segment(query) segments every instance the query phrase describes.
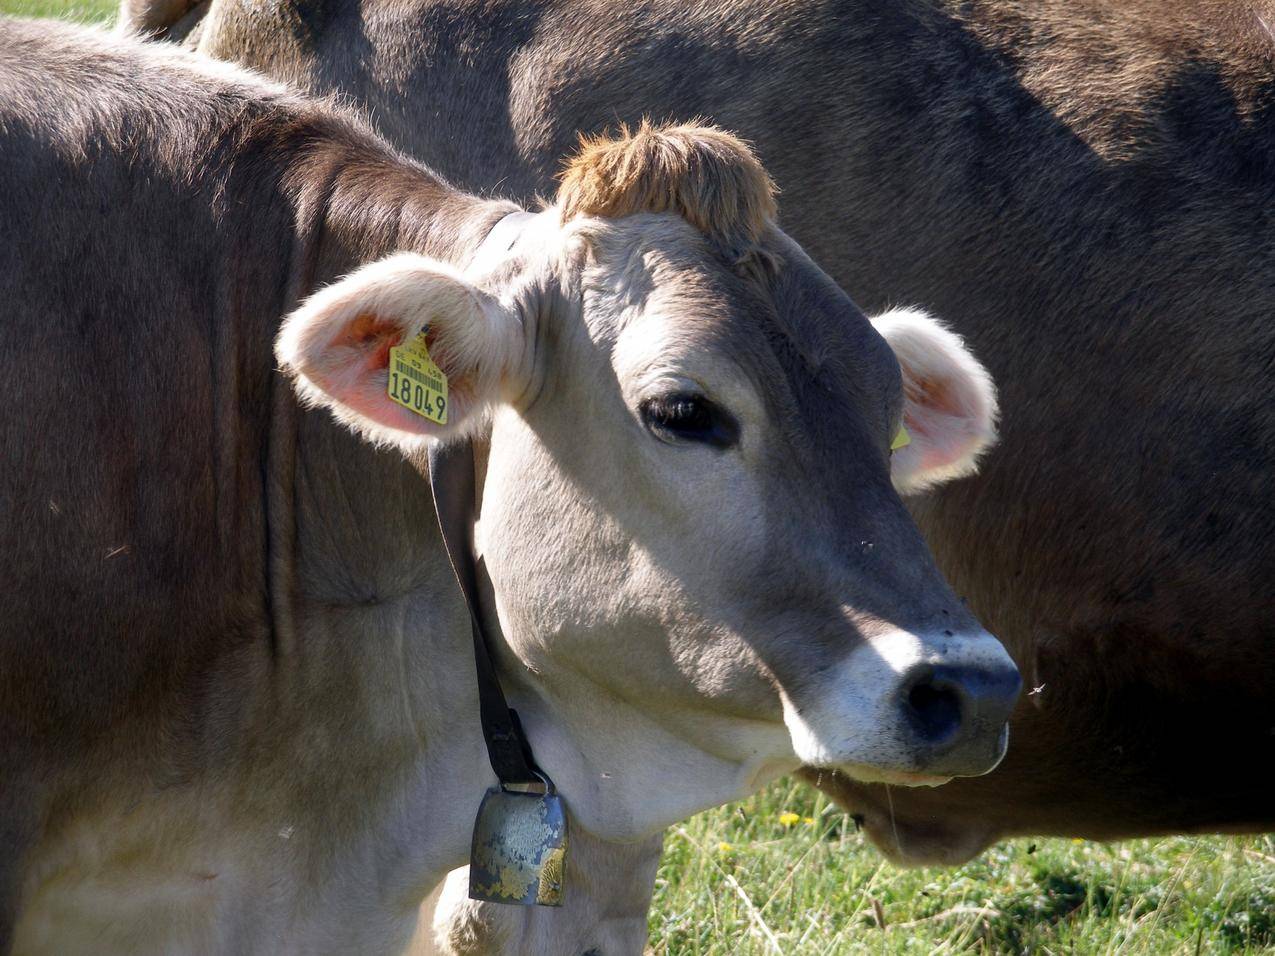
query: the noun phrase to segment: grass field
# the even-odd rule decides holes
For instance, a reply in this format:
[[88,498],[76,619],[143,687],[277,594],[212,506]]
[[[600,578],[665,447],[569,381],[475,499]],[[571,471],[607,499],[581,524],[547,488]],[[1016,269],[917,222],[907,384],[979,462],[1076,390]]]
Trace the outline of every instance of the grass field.
[[[968,951],[992,953],[1097,954],[1244,953],[1275,952],[1275,838],[1173,838],[1106,845],[1059,839],[1007,841],[966,866],[948,870],[902,870],[885,863],[857,832],[848,817],[811,789],[784,780],[752,799],[698,816],[668,834],[651,923],[652,947],[657,954],[700,956],[879,953],[924,954]],[[110,20],[116,5],[105,0],[0,0],[0,12],[90,20]]]
[[48,17],[52,16],[84,22],[99,22],[113,20],[118,3],[111,0],[0,0],[0,13],[29,17]]
[[1110,844],[1054,839],[1007,841],[960,868],[907,870],[887,864],[856,831],[848,817],[807,786],[785,781],[751,799],[695,817],[670,833],[658,879],[651,929],[655,953],[699,956],[736,954],[977,953],[1171,954],[1275,952],[1275,838],[1171,838]]

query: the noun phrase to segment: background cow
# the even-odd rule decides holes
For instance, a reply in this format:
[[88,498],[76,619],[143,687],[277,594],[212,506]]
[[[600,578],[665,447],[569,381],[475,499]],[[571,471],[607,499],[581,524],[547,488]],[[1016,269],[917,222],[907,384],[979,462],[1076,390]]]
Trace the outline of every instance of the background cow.
[[[489,255],[475,251],[516,206],[466,195],[398,155],[351,117],[230,67],[172,49],[59,25],[0,20],[0,356],[4,613],[0,646],[0,950],[32,952],[370,952],[400,949],[414,928],[420,898],[466,856],[476,803],[493,780],[479,732],[470,632],[418,468],[427,442],[473,438],[483,463],[476,540],[488,581],[482,599],[504,685],[582,832],[610,841],[646,838],[682,816],[749,792],[803,761],[913,784],[990,769],[1000,757],[1019,678],[1006,654],[946,589],[895,492],[969,467],[990,436],[996,404],[984,372],[953,336],[923,314],[894,312],[875,328],[776,226],[771,182],[740,141],[711,127],[642,128],[581,150],[555,202]],[[392,350],[422,336],[449,389],[432,420],[404,409],[385,393]],[[912,453],[890,457],[901,420],[914,429]]]

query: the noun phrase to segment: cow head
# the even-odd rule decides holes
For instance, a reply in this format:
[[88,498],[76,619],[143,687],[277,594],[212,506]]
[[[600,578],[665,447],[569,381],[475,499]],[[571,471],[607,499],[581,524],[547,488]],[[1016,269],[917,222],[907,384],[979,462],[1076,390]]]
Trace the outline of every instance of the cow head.
[[[743,143],[713,128],[644,126],[632,134],[588,142],[566,172],[556,203],[529,222],[508,254],[463,271],[406,252],[372,264],[313,296],[285,322],[276,351],[301,393],[370,439],[416,455],[426,442],[472,435],[488,453],[476,539],[492,585],[488,611],[500,623],[502,680],[523,716],[541,763],[557,781],[582,826],[612,840],[644,835],[699,809],[740,796],[799,763],[839,768],[860,779],[924,784],[990,770],[1001,757],[1019,676],[998,642],[978,626],[940,578],[896,491],[966,471],[991,436],[995,406],[988,379],[958,340],[920,313],[895,314],[875,327],[776,225],[771,181]],[[451,390],[445,423],[423,417],[386,398],[388,349],[420,334]],[[904,424],[912,443],[891,453]]]

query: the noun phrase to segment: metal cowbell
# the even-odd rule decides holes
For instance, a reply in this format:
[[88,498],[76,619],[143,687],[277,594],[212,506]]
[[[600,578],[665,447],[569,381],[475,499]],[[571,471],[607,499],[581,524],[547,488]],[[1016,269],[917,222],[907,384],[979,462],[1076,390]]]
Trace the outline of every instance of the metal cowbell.
[[549,787],[545,793],[527,792],[496,787],[488,790],[478,811],[472,838],[469,884],[470,899],[507,904],[558,906],[562,903],[567,840],[567,821],[563,800]]

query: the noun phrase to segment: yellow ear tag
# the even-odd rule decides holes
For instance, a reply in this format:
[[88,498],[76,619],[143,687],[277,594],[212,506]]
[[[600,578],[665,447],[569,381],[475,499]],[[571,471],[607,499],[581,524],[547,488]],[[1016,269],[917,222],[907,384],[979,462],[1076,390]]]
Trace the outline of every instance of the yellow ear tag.
[[900,426],[900,429],[892,441],[890,448],[891,451],[897,450],[907,446],[911,443],[911,438],[905,427]]
[[387,393],[391,400],[412,412],[440,425],[447,424],[448,385],[446,377],[430,357],[426,345],[425,333],[421,332],[416,337],[390,349],[389,358]]

